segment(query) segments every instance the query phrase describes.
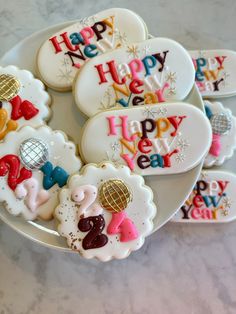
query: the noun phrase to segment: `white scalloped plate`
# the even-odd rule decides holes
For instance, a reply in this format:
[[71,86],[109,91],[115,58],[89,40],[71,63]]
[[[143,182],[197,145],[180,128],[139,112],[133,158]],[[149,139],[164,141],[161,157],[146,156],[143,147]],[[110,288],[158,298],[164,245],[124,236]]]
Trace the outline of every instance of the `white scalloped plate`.
[[[155,218],[155,231],[163,225],[172,217],[180,206],[184,203],[197,179],[202,166],[202,163],[190,171],[183,174],[175,175],[146,177],[146,183],[153,189],[154,195],[154,200],[158,207],[158,212]],[[0,207],[0,218],[11,227],[18,232],[32,240],[47,246],[70,252],[73,252],[67,247],[65,239],[59,236],[56,230],[56,221],[45,222],[39,220],[32,222],[25,221],[20,217],[15,217],[11,215],[2,207]],[[78,144],[82,126],[86,120],[79,112],[72,98],[72,93],[59,93],[48,89],[53,99],[52,108],[53,116],[49,124],[53,129],[61,129]],[[59,24],[43,30],[34,34],[20,42],[3,56],[0,61],[1,66],[12,64],[36,73],[35,64],[35,58],[39,47],[49,36],[72,23],[74,21],[70,22]],[[203,103],[200,94],[195,86],[186,100],[202,110],[203,110]]]

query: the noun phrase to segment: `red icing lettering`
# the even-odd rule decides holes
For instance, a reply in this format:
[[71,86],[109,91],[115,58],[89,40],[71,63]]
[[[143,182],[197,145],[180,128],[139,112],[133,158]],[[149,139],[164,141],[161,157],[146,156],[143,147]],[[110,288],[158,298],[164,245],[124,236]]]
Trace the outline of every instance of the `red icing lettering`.
[[221,195],[222,195],[222,194],[225,190],[229,182],[230,181],[224,181],[218,180],[220,181],[217,181],[219,186],[221,190],[222,191],[217,194]]
[[67,48],[71,51],[75,51],[77,50],[79,46],[77,44],[76,46],[72,45],[69,38],[68,37],[67,32],[65,32],[59,35],[63,39],[59,42],[57,38],[57,36],[55,36],[49,39],[52,43],[55,49],[55,52],[56,54],[62,51],[61,44],[65,44]]
[[142,81],[138,79],[133,79],[135,80],[132,80],[129,86],[130,91],[135,94],[140,94],[145,90],[141,89],[143,90],[140,90],[137,88],[143,86],[143,82]]
[[202,196],[201,195],[197,195],[195,196],[194,196],[192,201],[194,206],[198,208],[202,206],[203,204],[204,206],[204,201]]
[[171,167],[171,162],[170,157],[175,154],[179,152],[179,151],[178,149],[174,149],[171,153],[165,154],[167,155],[162,156],[163,158],[164,167]]
[[152,147],[152,142],[147,138],[143,138],[145,139],[141,139],[138,144],[138,148],[140,151],[141,152],[147,154],[151,152],[151,149],[147,149],[147,147]]
[[106,74],[110,73],[112,77],[112,78],[116,83],[120,85],[125,83],[126,81],[126,77],[123,77],[120,81],[118,74],[115,64],[115,61],[113,60],[106,63],[108,66],[108,70],[106,71],[103,70],[103,64],[95,65],[96,70],[97,69],[100,79],[99,85],[100,84],[107,82],[106,75]]
[[177,134],[178,129],[184,118],[186,118],[186,116],[171,116],[173,117],[168,117],[168,119],[174,128],[175,129],[170,135],[172,136],[176,136]]
[[219,64],[220,67],[218,67],[218,70],[224,69],[223,64],[223,63],[226,58],[226,56],[216,56],[215,58]]

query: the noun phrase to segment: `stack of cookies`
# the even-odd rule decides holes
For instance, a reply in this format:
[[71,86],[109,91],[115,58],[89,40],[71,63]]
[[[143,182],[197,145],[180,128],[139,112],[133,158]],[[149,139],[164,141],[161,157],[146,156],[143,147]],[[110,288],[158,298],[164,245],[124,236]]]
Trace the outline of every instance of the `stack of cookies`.
[[[224,55],[213,54],[208,57],[197,57],[195,52],[188,53],[177,41],[165,38],[150,38],[145,22],[135,13],[128,9],[107,9],[95,15],[81,20],[50,36],[41,46],[35,58],[38,80],[29,71],[20,69],[12,65],[0,68],[0,199],[9,213],[23,217],[27,220],[56,220],[59,234],[67,240],[68,246],[86,258],[97,258],[103,261],[124,258],[142,246],[146,237],[152,233],[154,228],[153,222],[158,210],[158,204],[154,204],[152,189],[145,184],[145,176],[166,176],[184,173],[203,163],[208,167],[221,164],[231,156],[236,145],[235,117],[219,103],[205,101],[206,113],[185,101],[196,82],[205,97],[219,96],[223,81],[225,87],[223,96],[232,95],[234,86],[225,83],[219,75],[224,71],[224,80],[228,77],[225,68],[231,52],[224,51]],[[50,104],[54,101],[49,95],[50,89],[63,93],[72,93],[80,114],[87,117],[78,148],[62,131],[54,130],[45,125],[51,118]],[[204,198],[202,185],[194,190],[199,207],[193,216],[200,216]],[[227,184],[211,185],[211,196],[214,191],[225,196]],[[174,221],[183,221],[180,210]],[[47,93],[44,84],[49,88]]]

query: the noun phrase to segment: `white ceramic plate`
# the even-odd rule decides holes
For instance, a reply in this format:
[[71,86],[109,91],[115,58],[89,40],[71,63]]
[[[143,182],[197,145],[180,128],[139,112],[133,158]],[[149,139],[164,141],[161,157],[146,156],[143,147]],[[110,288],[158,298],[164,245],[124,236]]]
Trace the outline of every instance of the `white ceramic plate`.
[[[185,174],[162,176],[154,176],[146,177],[146,183],[153,189],[155,201],[158,207],[158,212],[155,218],[155,230],[158,229],[172,217],[180,206],[184,203],[197,179],[202,166],[202,163],[195,168]],[[44,245],[71,252],[67,247],[65,239],[59,236],[56,230],[56,221],[45,222],[39,220],[32,222],[25,221],[20,217],[15,217],[11,215],[2,207],[0,207],[0,218],[15,230],[27,237]],[[52,109],[53,111],[53,117],[49,124],[54,129],[60,129],[64,131],[78,144],[80,135],[85,119],[79,111],[73,101],[71,93],[59,93],[48,89],[53,99]],[[0,61],[1,65],[13,64],[21,68],[30,70],[35,74],[35,59],[37,51],[41,44],[54,33],[73,22],[56,25],[46,29],[32,35],[19,43],[4,55]],[[186,101],[203,110],[203,103],[200,95],[195,86],[186,100]]]

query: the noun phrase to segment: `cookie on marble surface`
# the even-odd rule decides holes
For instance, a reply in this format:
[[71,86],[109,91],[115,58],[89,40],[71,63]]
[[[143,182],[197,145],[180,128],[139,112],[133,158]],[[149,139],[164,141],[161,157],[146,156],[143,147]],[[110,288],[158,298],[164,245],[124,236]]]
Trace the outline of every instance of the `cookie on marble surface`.
[[171,220],[175,222],[196,223],[216,223],[229,222],[236,219],[236,175],[227,171],[213,170],[207,170],[202,172],[190,195],[183,206],[179,210]]

